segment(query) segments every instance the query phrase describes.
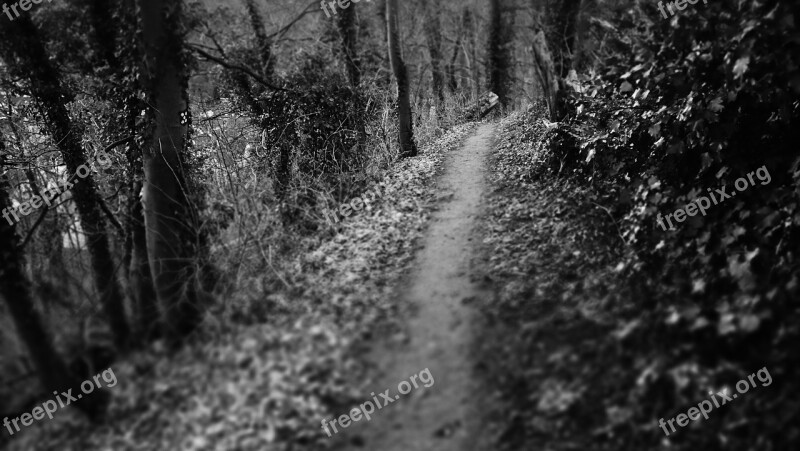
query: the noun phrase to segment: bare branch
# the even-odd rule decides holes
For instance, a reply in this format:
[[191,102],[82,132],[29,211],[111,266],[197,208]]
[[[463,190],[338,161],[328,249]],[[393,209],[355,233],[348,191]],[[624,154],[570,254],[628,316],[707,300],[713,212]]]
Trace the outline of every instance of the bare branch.
[[193,44],[186,44],[189,48],[205,58],[218,64],[228,69],[237,70],[246,74],[262,85],[270,89],[288,92],[293,92],[293,91],[283,88],[275,86],[269,83],[250,69],[244,66],[236,65],[210,54]]

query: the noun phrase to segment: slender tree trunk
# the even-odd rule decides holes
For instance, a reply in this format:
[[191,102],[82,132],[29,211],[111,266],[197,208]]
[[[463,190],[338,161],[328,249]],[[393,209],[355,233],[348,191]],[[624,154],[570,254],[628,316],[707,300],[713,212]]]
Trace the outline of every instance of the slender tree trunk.
[[464,18],[469,18],[469,27],[465,25],[469,38],[469,45],[472,61],[471,66],[472,83],[474,95],[474,99],[478,99],[480,96],[480,76],[480,66],[477,59],[478,46],[477,41],[477,32],[474,17],[472,13],[468,11],[469,15]]
[[[57,353],[38,313],[34,307],[30,284],[23,269],[23,256],[19,246],[19,240],[15,231],[16,225],[9,225],[8,221],[3,218],[0,222],[0,294],[7,304],[18,333],[28,349],[30,355],[36,366],[43,385],[48,391],[56,391],[60,393],[70,388],[78,392],[80,381],[69,372],[66,365]],[[105,412],[111,396],[106,390],[94,392],[91,396],[85,396],[73,405],[94,420],[100,419]],[[0,179],[0,211],[12,207],[8,193],[10,188],[6,181]],[[0,154],[0,167],[5,165],[5,156]],[[4,143],[0,134],[0,152],[4,150]]]
[[194,263],[196,231],[196,214],[189,200],[185,171],[181,154],[186,151],[188,134],[188,103],[186,89],[188,80],[183,62],[180,16],[181,0],[137,0],[141,23],[145,57],[143,72],[147,81],[147,97],[155,112],[155,124],[152,138],[144,147],[144,166],[145,182],[143,203],[150,265],[158,298],[166,315],[166,334],[172,345],[176,345],[198,325],[201,318],[196,282],[196,268]]
[[548,105],[550,120],[557,123],[560,119],[558,103],[559,99],[559,85],[557,73],[545,37],[544,32],[540,30],[535,36],[533,42],[533,51],[536,68],[536,72],[539,82]]
[[[126,146],[129,175],[128,183],[129,191],[127,210],[128,216],[125,225],[126,233],[124,267],[128,272],[128,284],[133,302],[136,327],[140,343],[145,344],[157,337],[161,324],[157,297],[150,267],[147,249],[146,231],[140,195],[142,189],[143,171],[141,139],[132,139]],[[102,58],[118,82],[125,80],[127,70],[136,71],[134,60],[140,58],[140,49],[135,39],[129,39],[129,58],[122,62],[116,56],[116,43],[118,26],[113,26],[112,4],[105,0],[92,0],[90,11],[94,28],[96,45]],[[136,95],[133,86],[126,86],[121,94],[108,100],[115,103],[117,109],[123,112],[120,119],[113,122],[109,135],[116,135],[120,138],[131,136],[140,138],[146,128],[137,124],[142,118],[143,105]],[[121,21],[123,36],[134,36],[136,32],[135,4],[133,0],[125,0],[121,12],[125,13]],[[151,115],[147,115],[144,122],[149,123],[152,119]]]
[[456,76],[456,63],[460,52],[461,42],[461,36],[459,36],[457,41],[453,49],[450,61],[446,69],[446,73],[447,87],[451,93],[456,93],[458,89],[458,84]]
[[264,24],[254,0],[245,0],[245,5],[247,9],[251,24],[255,34],[258,47],[258,56],[261,69],[261,74],[264,79],[268,80],[272,77],[274,65],[270,39],[266,34]]
[[337,25],[341,40],[342,55],[351,87],[357,88],[360,83],[360,67],[357,49],[357,44],[358,28],[356,20],[356,5],[352,3],[349,7],[339,11],[337,18]]
[[572,66],[574,51],[577,40],[577,23],[581,5],[581,0],[561,0],[553,5],[553,10],[550,15],[553,19],[553,33],[551,41],[551,48],[555,54],[554,62],[557,74],[562,79],[566,78]]
[[487,60],[488,64],[487,71],[489,89],[499,96],[500,101],[503,105],[507,105],[510,85],[510,72],[512,68],[511,57],[511,25],[503,21],[502,0],[491,0],[490,7],[489,38],[487,52]]
[[581,5],[581,0],[563,0],[553,6],[553,10],[549,16],[553,18],[551,43],[550,48],[554,55],[553,59],[555,74],[557,78],[556,82],[558,87],[554,101],[555,120],[560,120],[566,113],[566,98],[568,87],[565,80],[571,70],[575,45],[577,41],[577,26]]
[[129,230],[132,242],[132,252],[129,270],[130,278],[136,309],[136,320],[143,344],[157,337],[161,329],[161,318],[158,303],[158,296],[156,292],[147,251],[147,237],[142,204],[139,197],[142,187],[142,183],[137,180],[133,182],[133,193],[130,205]]
[[[130,243],[130,253],[126,268],[128,272],[129,284],[134,305],[135,319],[139,336],[140,343],[147,343],[158,337],[162,324],[158,304],[158,299],[150,266],[147,244],[147,237],[143,207],[140,195],[142,191],[144,177],[141,147],[135,142],[128,146],[127,152],[130,175],[129,185],[130,193],[128,204],[128,215],[126,225],[126,236]],[[139,128],[136,124],[136,108],[130,103],[138,103],[136,98],[128,98],[126,102],[127,122],[127,130],[132,133],[140,134]]]
[[[81,130],[71,120],[65,105],[72,97],[62,85],[57,70],[52,65],[36,28],[28,15],[22,15],[13,21],[0,27],[0,53],[16,76],[30,80],[30,93],[39,106],[47,128],[60,150],[70,176],[76,174],[80,168],[89,166],[81,144]],[[70,190],[76,205],[86,238],[97,289],[103,306],[114,333],[117,346],[121,349],[127,348],[131,332],[126,320],[123,295],[115,273],[115,266],[109,247],[109,242],[100,207],[100,198],[93,178],[90,173],[86,178],[76,180]]]
[[[381,26],[381,30],[384,34],[384,42],[388,42],[388,34],[387,9],[387,0],[375,0],[376,4],[375,8],[376,14],[380,22]],[[380,71],[383,76],[384,83],[388,86],[392,81],[392,74],[386,71]],[[387,58],[386,64],[390,64]]]
[[116,47],[117,27],[118,25],[114,19],[111,10],[111,3],[117,3],[106,0],[91,0],[89,7],[90,16],[94,34],[94,40],[101,60],[107,64],[111,70],[119,70],[119,63],[115,54]]
[[[447,69],[447,79],[448,87],[451,93],[457,92],[458,86],[456,75],[456,65],[459,54],[462,52],[462,42],[466,33],[468,37],[471,32],[471,14],[469,9],[465,7],[463,13],[460,28],[458,31],[456,42],[453,48],[451,57]],[[471,67],[472,62],[468,62]]]
[[443,65],[441,23],[438,5],[434,4],[431,13],[431,19],[424,22],[424,29],[431,62],[432,74],[432,87],[434,96],[438,99],[440,103],[444,101],[444,78],[442,70]]
[[402,58],[399,33],[397,0],[386,0],[387,37],[390,63],[397,83],[397,104],[399,133],[400,153],[401,157],[407,157],[416,156],[418,152],[414,140],[413,132],[412,113],[410,103],[409,83],[407,69]]

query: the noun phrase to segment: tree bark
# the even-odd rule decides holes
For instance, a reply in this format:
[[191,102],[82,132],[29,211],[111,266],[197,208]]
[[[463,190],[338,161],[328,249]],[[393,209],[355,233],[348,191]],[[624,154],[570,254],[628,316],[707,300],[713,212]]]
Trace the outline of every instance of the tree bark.
[[577,23],[581,5],[581,0],[561,0],[553,5],[553,10],[550,15],[553,19],[553,34],[551,40],[551,48],[555,54],[554,61],[556,72],[561,79],[565,79],[572,67],[572,63],[575,45],[577,41]]
[[390,63],[396,80],[397,92],[397,104],[399,135],[400,153],[401,157],[409,157],[416,156],[418,152],[413,135],[412,111],[410,104],[409,81],[406,67],[402,58],[399,33],[397,0],[386,0],[387,39]]
[[510,73],[512,68],[511,57],[511,25],[503,21],[502,0],[491,0],[490,5],[489,38],[487,52],[487,72],[489,89],[497,95],[503,105],[507,105],[510,85],[511,84]]
[[[469,38],[469,46],[471,57],[471,65],[472,85],[474,93],[474,99],[478,99],[480,96],[480,78],[481,80],[480,68],[477,57],[478,52],[477,35],[476,25],[474,15],[468,9],[465,13],[465,25]],[[467,27],[466,20],[469,19],[469,24]]]
[[271,43],[266,33],[263,21],[254,0],[245,0],[245,5],[255,34],[258,47],[258,57],[261,68],[261,75],[264,79],[269,80],[273,74],[274,63],[272,59]]
[[349,7],[339,11],[337,18],[337,25],[341,40],[342,55],[350,84],[353,88],[357,88],[360,83],[360,67],[357,49],[357,44],[358,28],[356,20],[356,5],[352,3]]
[[551,28],[552,32],[551,37],[550,47],[554,55],[553,62],[557,85],[557,89],[553,100],[555,116],[553,120],[558,122],[566,113],[568,87],[565,80],[572,68],[574,50],[577,40],[577,25],[582,0],[563,0],[560,2],[552,5],[553,9],[550,15],[553,21]]
[[[128,284],[132,301],[138,340],[143,345],[157,337],[161,324],[156,293],[150,267],[147,249],[146,231],[140,197],[143,177],[141,135],[146,131],[143,126],[137,124],[142,117],[143,105],[136,96],[135,90],[138,86],[125,86],[123,92],[117,96],[109,96],[107,100],[114,103],[117,109],[123,112],[122,117],[113,121],[109,135],[121,137],[133,136],[126,146],[129,175],[128,180],[129,193],[127,209],[125,255],[123,266],[128,272]],[[116,56],[117,27],[111,27],[113,16],[110,3],[106,0],[92,0],[90,12],[92,17],[96,45],[103,60],[119,82],[126,78],[126,70],[136,71],[134,60],[138,61],[141,57],[140,48],[132,41],[127,53],[129,57],[121,62]],[[122,20],[123,33],[135,34],[135,4],[133,0],[124,0],[125,15]],[[148,123],[153,119],[149,114],[144,122]]]
[[139,195],[143,184],[137,179],[132,183],[133,187],[132,197],[129,207],[129,217],[128,232],[131,236],[132,245],[130,265],[128,269],[130,282],[135,309],[137,327],[142,343],[147,343],[158,337],[159,332],[161,332],[161,317],[158,305],[158,296],[156,292],[147,249],[147,238],[143,207]]
[[[438,5],[434,4],[433,9],[430,13],[433,16],[424,22],[424,29],[431,62],[432,74],[432,87],[434,96],[438,99],[440,103],[444,101],[444,78],[442,70],[443,63],[442,44],[441,23]],[[455,47],[458,47],[458,42]]]
[[[456,93],[458,88],[458,84],[456,76],[456,65],[459,54],[463,51],[466,52],[466,50],[463,46],[464,36],[470,37],[474,38],[472,27],[472,17],[469,8],[465,7],[462,14],[462,18],[460,28],[458,31],[456,42],[453,48],[451,57],[447,69],[447,81],[448,87],[451,93]],[[467,61],[470,73],[475,61]],[[466,59],[468,60],[472,57],[465,54]]]
[[[0,28],[0,53],[16,76],[30,80],[30,93],[39,106],[47,128],[60,150],[70,176],[75,174],[81,166],[89,167],[81,142],[82,131],[71,120],[65,105],[73,96],[62,86],[59,75],[49,58],[36,28],[28,15],[22,15]],[[86,238],[96,285],[103,306],[114,333],[117,346],[121,349],[127,348],[131,335],[125,315],[123,294],[115,273],[115,266],[110,250],[100,205],[101,200],[91,173],[85,178],[76,180],[70,190],[75,202]]]
[[183,61],[180,19],[181,0],[137,0],[141,23],[144,54],[143,74],[146,81],[146,94],[155,116],[152,138],[143,146],[145,183],[143,204],[147,235],[147,246],[155,288],[166,318],[165,333],[171,345],[176,346],[199,324],[201,313],[196,285],[195,246],[198,228],[194,222],[196,214],[190,202],[182,154],[187,149],[188,127],[188,103],[186,91],[188,80]]
[[[16,232],[16,225],[9,225],[8,221],[3,218],[0,222],[0,294],[7,304],[18,333],[25,344],[36,367],[43,386],[49,391],[63,392],[70,388],[79,392],[80,381],[68,371],[67,366],[57,353],[40,317],[39,313],[35,310],[30,285],[23,268],[23,257]],[[85,396],[73,405],[93,420],[98,420],[104,414],[110,400],[110,395],[106,390],[94,392],[91,396]],[[6,181],[0,179],[0,211],[12,207],[8,193],[10,187]],[[0,153],[4,150],[4,143],[0,134]],[[0,154],[0,166],[4,165],[5,156]]]
[[551,122],[557,122],[560,120],[559,103],[560,98],[559,93],[560,88],[557,74],[543,31],[539,31],[535,36],[533,42],[533,52],[536,65],[536,72],[547,103]]

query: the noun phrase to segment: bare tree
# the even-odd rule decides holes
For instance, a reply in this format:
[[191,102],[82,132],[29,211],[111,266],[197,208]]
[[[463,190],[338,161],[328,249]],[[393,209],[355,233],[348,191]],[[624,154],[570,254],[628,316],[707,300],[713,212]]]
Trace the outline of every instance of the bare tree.
[[418,152],[414,139],[413,132],[412,113],[410,103],[410,93],[407,69],[402,58],[399,33],[398,16],[398,0],[386,0],[387,41],[390,63],[397,83],[397,102],[399,133],[400,153],[402,157],[416,156]]

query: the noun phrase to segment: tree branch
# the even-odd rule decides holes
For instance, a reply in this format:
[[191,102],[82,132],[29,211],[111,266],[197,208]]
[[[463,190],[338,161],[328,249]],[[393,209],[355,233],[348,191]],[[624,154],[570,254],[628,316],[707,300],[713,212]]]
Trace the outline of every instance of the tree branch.
[[293,92],[293,91],[283,88],[275,86],[269,83],[250,69],[246,67],[230,63],[207,52],[193,44],[186,44],[189,48],[205,58],[218,64],[228,69],[237,70],[246,74],[262,85],[270,89],[288,92]]
[[[272,34],[266,37],[271,39],[278,35],[282,35],[276,42],[280,40],[287,31],[297,22],[304,16],[309,13],[309,9],[316,4],[316,0],[314,0],[302,12],[294,19],[288,24],[279,30]],[[320,13],[322,12],[320,9]]]

